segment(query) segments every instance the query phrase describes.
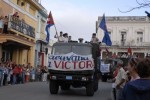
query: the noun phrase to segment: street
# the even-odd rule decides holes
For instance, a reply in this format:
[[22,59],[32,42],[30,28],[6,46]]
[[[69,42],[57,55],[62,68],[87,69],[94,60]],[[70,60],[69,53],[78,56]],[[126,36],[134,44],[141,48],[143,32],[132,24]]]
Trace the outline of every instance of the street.
[[66,91],[62,91],[60,90],[57,95],[51,95],[49,91],[49,87],[47,82],[34,82],[23,84],[16,85],[12,85],[0,87],[0,100],[88,100],[111,100],[111,83],[109,82],[105,82],[105,83],[100,81],[99,84],[99,88],[97,92],[96,91],[93,97],[90,97],[86,96],[85,88],[71,88],[70,90]]

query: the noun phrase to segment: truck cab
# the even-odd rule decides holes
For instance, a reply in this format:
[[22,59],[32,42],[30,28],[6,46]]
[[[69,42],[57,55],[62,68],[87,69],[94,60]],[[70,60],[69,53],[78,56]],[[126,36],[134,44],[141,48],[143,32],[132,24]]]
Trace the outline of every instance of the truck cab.
[[[51,54],[49,54],[48,59],[49,79],[50,80],[49,85],[49,89],[51,94],[57,94],[60,86],[62,91],[70,89],[71,86],[75,88],[84,87],[86,88],[86,94],[89,96],[93,96],[95,91],[99,90],[98,89],[98,76],[97,78],[99,68],[98,63],[98,56],[100,55],[96,55],[99,53],[95,53],[96,48],[98,49],[97,45],[98,44],[80,43],[62,43],[58,42],[58,43],[53,44]],[[99,50],[97,50],[97,51],[98,52]]]

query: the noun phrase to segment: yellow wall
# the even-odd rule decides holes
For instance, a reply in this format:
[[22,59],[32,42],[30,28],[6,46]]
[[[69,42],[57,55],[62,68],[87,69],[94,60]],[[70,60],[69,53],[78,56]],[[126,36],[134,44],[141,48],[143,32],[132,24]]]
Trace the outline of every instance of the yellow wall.
[[36,11],[35,7],[34,7],[30,5],[29,12],[31,15],[35,16]]
[[[29,51],[24,49],[25,50],[21,49],[20,50],[18,49],[14,50],[13,53],[13,59],[12,57],[13,62],[16,62],[16,64],[24,64],[31,63],[32,66],[34,66],[35,50],[35,45],[33,46],[31,46]],[[10,2],[14,2],[13,3],[17,5],[15,6],[21,6],[18,8],[22,8],[23,11],[26,11],[27,3],[30,5],[29,10],[30,11],[26,13],[29,13],[35,18],[36,13],[38,9],[39,8],[34,7],[33,4],[29,3],[32,1],[28,2],[28,0],[21,0],[25,2],[24,4],[25,4],[24,6],[18,5],[17,4],[17,0],[10,0]],[[27,15],[20,12],[16,9],[15,8],[15,12],[18,12],[19,13],[19,17],[20,19],[24,19],[26,23],[30,25],[35,28],[35,34],[37,31],[36,32],[37,28],[37,23],[38,25],[37,21],[28,16]],[[14,13],[13,12],[13,10],[12,6],[11,6],[3,1],[4,0],[0,0],[0,7],[2,8],[3,16],[10,14]]]

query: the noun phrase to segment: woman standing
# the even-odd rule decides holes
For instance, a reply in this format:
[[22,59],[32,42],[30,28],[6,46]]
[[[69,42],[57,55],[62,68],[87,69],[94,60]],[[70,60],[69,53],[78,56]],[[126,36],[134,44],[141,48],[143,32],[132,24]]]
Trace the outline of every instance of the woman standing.
[[129,73],[131,77],[130,81],[132,81],[140,78],[137,72],[137,65],[140,60],[137,58],[132,58],[129,60],[128,67],[127,68]]
[[128,82],[125,86],[123,90],[122,95],[119,99],[120,100],[150,100],[150,59],[146,58],[144,59],[137,64],[137,72],[140,78],[141,79],[137,79],[133,81]]

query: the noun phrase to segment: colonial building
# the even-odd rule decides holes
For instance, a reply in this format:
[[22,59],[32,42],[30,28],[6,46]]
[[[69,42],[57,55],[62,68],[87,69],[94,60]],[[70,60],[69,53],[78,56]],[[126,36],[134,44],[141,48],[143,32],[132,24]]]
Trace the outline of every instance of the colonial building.
[[[24,64],[31,63],[32,66],[34,66],[35,50],[36,39],[35,38],[36,34],[38,31],[38,26],[37,28],[38,20],[38,11],[43,10],[43,7],[39,4],[37,0],[0,0],[0,16],[8,16],[8,31],[4,33],[0,33],[0,56],[1,60],[5,62],[5,61],[10,60],[16,63],[17,64]],[[17,12],[18,12],[17,17],[15,14],[15,18],[13,15]]]
[[[46,37],[45,28],[47,21],[47,16],[48,18],[47,11],[41,4],[42,8],[42,10],[39,10],[37,17],[38,19],[37,30],[38,28],[36,36],[36,41],[35,56],[35,66],[39,65],[42,66],[47,66],[47,61],[48,47],[49,45],[46,41]],[[40,3],[40,1],[38,0],[37,1]]]
[[[106,57],[109,50],[109,57],[110,56],[116,56],[116,55],[120,56],[124,55],[128,55],[128,51],[131,52],[132,52],[132,56],[144,57],[150,54],[150,21],[148,17],[144,16],[116,16],[112,17],[106,17],[106,25],[112,42],[112,46],[106,46],[103,42],[102,45],[102,49],[101,54],[103,59],[104,58]],[[102,41],[104,34],[103,30],[99,28],[99,24],[102,18],[103,17],[98,17],[98,22],[97,20],[96,25],[97,35],[100,40],[101,41]],[[106,47],[108,50],[108,51],[106,49],[105,51]]]

